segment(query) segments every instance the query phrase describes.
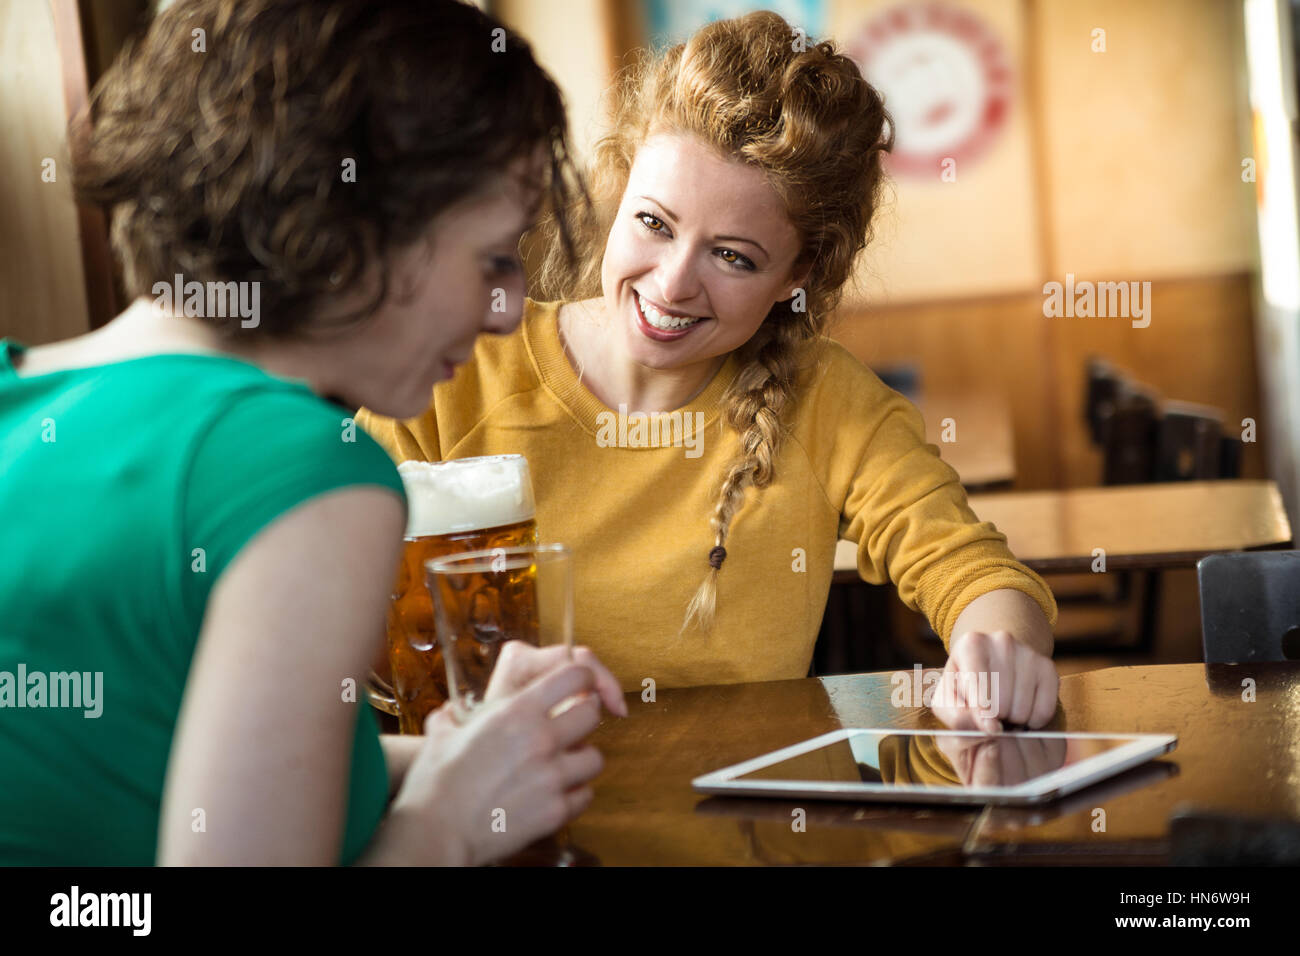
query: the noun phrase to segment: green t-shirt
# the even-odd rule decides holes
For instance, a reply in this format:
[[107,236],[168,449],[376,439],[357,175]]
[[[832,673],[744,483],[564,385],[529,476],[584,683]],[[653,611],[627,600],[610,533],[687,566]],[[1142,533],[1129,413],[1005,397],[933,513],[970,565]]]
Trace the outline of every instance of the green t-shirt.
[[[169,749],[208,596],[224,569],[258,531],[311,497],[346,486],[379,485],[404,495],[392,461],[367,434],[347,426],[348,411],[316,396],[302,383],[275,378],[252,364],[223,356],[167,354],[20,378],[12,361],[24,346],[0,339],[0,863],[32,865],[153,865]],[[387,775],[375,719],[361,692],[357,712],[341,863],[350,863],[363,851],[386,808]],[[252,706],[238,687],[231,687],[230,707]]]

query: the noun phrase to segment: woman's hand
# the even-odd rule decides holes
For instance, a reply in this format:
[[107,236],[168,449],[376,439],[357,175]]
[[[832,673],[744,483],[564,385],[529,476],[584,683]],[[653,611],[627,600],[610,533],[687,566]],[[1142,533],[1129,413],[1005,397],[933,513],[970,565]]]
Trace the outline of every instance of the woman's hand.
[[[599,724],[601,693],[595,672],[588,664],[570,663],[542,672],[517,693],[495,693],[462,725],[457,725],[447,704],[429,716],[422,745],[364,862],[476,865],[504,858],[560,827],[587,808],[594,794],[588,784],[603,769],[603,759],[594,747],[578,745]],[[517,676],[530,655],[524,652],[505,674]],[[576,697],[576,704],[550,717],[560,703]]]
[[1051,659],[1016,639],[1009,631],[988,632],[971,631],[951,640],[949,657],[932,699],[931,709],[944,724],[953,729],[975,729],[990,733],[1000,733],[1003,722],[1037,728],[1046,725],[1055,713],[1060,680]]
[[485,700],[491,700],[514,693],[526,686],[539,675],[558,667],[571,660],[590,669],[595,677],[595,690],[606,709],[625,718],[628,712],[620,684],[610,671],[601,663],[589,648],[582,646],[573,647],[571,658],[567,647],[558,645],[536,648],[522,641],[509,641],[503,645],[485,693]]

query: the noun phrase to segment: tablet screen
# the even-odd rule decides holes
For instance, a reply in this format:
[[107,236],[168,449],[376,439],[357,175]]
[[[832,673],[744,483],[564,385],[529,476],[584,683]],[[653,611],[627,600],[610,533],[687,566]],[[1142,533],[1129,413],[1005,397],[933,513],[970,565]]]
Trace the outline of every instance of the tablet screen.
[[737,781],[752,780],[948,787],[1013,787],[1133,742],[1133,738],[1120,736],[1091,738],[1039,736],[1028,732],[990,737],[941,733],[901,734],[860,731],[846,738],[732,778]]

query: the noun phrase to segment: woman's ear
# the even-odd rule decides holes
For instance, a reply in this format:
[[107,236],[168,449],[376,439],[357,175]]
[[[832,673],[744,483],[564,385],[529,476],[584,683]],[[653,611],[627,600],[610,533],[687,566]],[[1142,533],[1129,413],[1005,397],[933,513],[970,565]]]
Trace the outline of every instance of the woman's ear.
[[785,293],[782,298],[783,301],[792,298],[796,294],[796,290],[806,288],[805,284],[811,272],[811,263],[803,264],[796,263],[792,270],[790,282],[784,291]]
[[798,290],[807,290],[805,283],[810,274],[814,269],[805,264],[805,267],[799,268],[790,277],[790,283],[785,289],[785,293],[780,300],[793,299]]

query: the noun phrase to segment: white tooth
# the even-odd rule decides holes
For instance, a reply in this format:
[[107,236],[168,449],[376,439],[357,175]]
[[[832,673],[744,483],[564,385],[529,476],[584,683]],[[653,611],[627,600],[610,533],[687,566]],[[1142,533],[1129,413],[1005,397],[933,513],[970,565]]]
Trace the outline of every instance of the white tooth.
[[667,330],[674,330],[690,326],[697,322],[698,318],[685,318],[664,314],[654,305],[638,295],[638,300],[643,313],[652,326]]

